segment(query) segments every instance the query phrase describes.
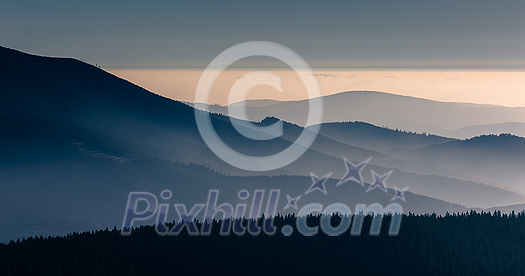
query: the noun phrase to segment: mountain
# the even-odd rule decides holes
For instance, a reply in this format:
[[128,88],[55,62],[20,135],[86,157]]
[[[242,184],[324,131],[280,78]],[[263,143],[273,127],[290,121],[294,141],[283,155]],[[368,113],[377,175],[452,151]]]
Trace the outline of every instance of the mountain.
[[440,144],[455,140],[455,139],[432,135],[422,134],[379,127],[363,122],[343,122],[339,123],[323,123],[320,134],[338,141],[351,145],[372,150],[388,153],[395,149],[415,149],[427,146]]
[[[426,133],[457,138],[463,138],[462,131],[454,132],[459,129],[472,126],[513,122],[525,123],[525,107],[508,107],[465,103],[441,102],[406,96],[397,95],[380,92],[366,91],[349,91],[323,97],[325,108],[323,122],[337,122],[360,121],[370,123],[377,126],[384,126],[389,128],[421,133]],[[247,110],[250,120],[259,121],[268,116],[273,116],[300,125],[305,125],[308,112],[308,100],[292,101],[282,101],[250,100],[246,102]],[[228,115],[228,107],[211,105],[209,111]],[[505,131],[517,135],[523,135],[521,127],[515,128],[507,123]],[[490,134],[491,129],[477,128],[480,132],[470,137],[485,134]],[[241,108],[242,103],[235,103],[230,107],[236,109]]]
[[[44,160],[64,158],[79,151],[116,160],[140,160],[146,158],[200,164],[231,175],[297,175],[308,176],[312,173],[322,175],[333,172],[333,177],[342,177],[346,171],[342,158],[345,157],[355,163],[374,157],[363,176],[365,182],[373,182],[371,170],[381,174],[396,170],[389,179],[390,187],[409,187],[412,192],[460,204],[476,207],[487,207],[525,202],[524,196],[510,192],[503,186],[486,179],[475,177],[456,171],[429,164],[407,160],[380,152],[347,145],[319,135],[313,145],[298,160],[278,170],[267,172],[248,172],[232,167],[215,156],[201,138],[195,123],[194,109],[182,103],[158,96],[95,67],[72,59],[48,58],[32,56],[8,49],[2,49],[2,87],[0,91],[0,102],[5,111],[2,118],[7,123],[28,129],[22,138],[17,138],[13,129],[11,135],[4,137],[3,150],[13,154],[0,157],[0,163],[10,166]],[[239,134],[233,127],[228,117],[213,114],[212,121],[217,132],[227,145],[242,153],[254,156],[263,156],[278,152],[287,147],[298,137],[303,128],[285,122],[283,136],[269,141],[254,141]],[[37,128],[47,132],[46,140],[27,134]],[[13,143],[12,139],[31,142],[29,143]],[[63,149],[59,145],[69,145]]]
[[[283,208],[287,204],[285,195],[297,196],[303,194],[312,183],[311,172],[321,176],[333,172],[327,183],[329,198],[320,192],[303,195],[303,203],[315,201],[327,204],[335,200],[351,204],[377,202],[389,204],[394,191],[383,192],[376,189],[366,194],[366,187],[350,181],[334,190],[338,179],[346,173],[343,156],[357,163],[371,156],[372,160],[363,173],[364,182],[372,183],[371,169],[381,175],[395,169],[387,183],[388,188],[410,186],[404,210],[418,213],[456,211],[465,210],[466,206],[486,207],[524,203],[525,196],[494,185],[486,185],[460,172],[398,157],[391,154],[346,144],[320,135],[309,150],[295,162],[277,170],[263,173],[242,171],[227,164],[214,155],[203,141],[195,124],[194,109],[185,104],[154,94],[91,65],[70,58],[49,58],[30,55],[6,48],[0,48],[0,186],[0,207],[6,210],[0,216],[3,225],[0,240],[31,235],[53,235],[121,225],[128,193],[132,191],[147,191],[159,196],[163,189],[170,189],[174,194],[169,203],[204,203],[209,189],[220,189],[220,202],[240,203],[237,192],[242,189],[249,190],[278,188],[282,190],[279,206]],[[220,137],[231,147],[246,154],[262,156],[278,152],[291,144],[303,129],[296,125],[284,123],[284,136],[268,141],[253,141],[242,136],[233,127],[228,117],[212,114],[212,122]],[[265,120],[260,124],[268,124],[272,120]]]
[[523,170],[525,163],[525,138],[506,134],[498,135],[485,135],[476,137],[466,140],[452,141],[437,145],[433,145],[410,151],[405,151],[400,155],[408,158],[425,162],[430,162],[444,167],[453,168],[464,172],[483,177],[489,177],[493,180],[501,183],[505,183],[512,188],[520,192],[525,192],[525,171]]
[[[373,158],[367,167],[376,172],[385,173],[392,169],[396,172],[389,179],[390,185],[397,187],[409,186],[413,192],[469,206],[484,206],[494,203],[495,198],[485,196],[493,192],[485,189],[489,186],[510,190],[514,190],[503,183],[494,181],[489,177],[482,177],[478,175],[464,172],[454,167],[438,165],[434,163],[417,159],[403,153],[419,146],[427,144],[438,145],[447,141],[455,141],[454,139],[396,131],[372,126],[367,124],[349,123],[338,123],[342,142],[333,140],[334,136],[329,136],[331,123],[326,130],[322,125],[320,133],[325,135],[319,135],[304,156],[315,153],[321,153],[335,157],[339,160],[325,158],[317,154],[314,159],[303,156],[290,165],[285,167],[286,170],[300,173],[304,171],[304,164],[309,164],[306,168],[316,167],[325,171],[333,171],[335,176],[342,177],[345,171],[342,166],[337,165],[340,159],[351,156],[351,161]],[[284,123],[284,138],[293,142],[303,129],[295,125]],[[377,145],[387,145],[383,148],[393,147],[388,151],[382,152],[355,146],[350,143],[356,143],[366,147],[367,143]],[[374,182],[371,174],[363,174],[363,179],[368,182]],[[354,133],[362,140],[354,139],[350,133]],[[356,130],[355,125],[365,127]],[[465,194],[471,194],[473,197],[466,197]],[[313,160],[317,163],[307,163]],[[319,164],[322,159],[324,164]],[[510,196],[506,200],[514,197]]]
[[505,123],[493,124],[477,125],[464,127],[450,132],[447,136],[452,137],[456,137],[460,139],[464,139],[471,138],[476,136],[494,134],[494,135],[505,134],[507,133],[522,137],[525,137],[525,123],[521,122],[509,122]]

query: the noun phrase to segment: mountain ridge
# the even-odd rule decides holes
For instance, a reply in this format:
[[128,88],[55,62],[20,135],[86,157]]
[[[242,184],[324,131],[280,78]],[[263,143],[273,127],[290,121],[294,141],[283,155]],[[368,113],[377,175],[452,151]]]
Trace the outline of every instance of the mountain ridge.
[[[392,129],[396,128],[419,133],[428,133],[446,137],[459,138],[454,136],[456,130],[470,126],[519,122],[525,123],[525,107],[510,107],[469,103],[444,102],[382,92],[370,91],[348,91],[322,97],[326,105],[323,123],[357,121],[370,123],[377,126],[385,126]],[[306,123],[304,119],[308,113],[308,100],[290,101],[280,101],[267,105],[259,106],[255,103],[265,100],[247,100],[247,113],[251,121],[259,121],[268,116],[273,116],[302,126]],[[227,107],[216,105],[210,105],[210,110],[217,113],[228,115]],[[231,108],[239,109],[241,103],[235,103]],[[481,134],[490,130],[481,130]]]
[[[185,200],[203,196],[211,188],[225,189],[225,199],[238,201],[236,192],[243,187],[258,188],[282,187],[290,194],[298,193],[296,185],[311,185],[310,172],[323,175],[333,170],[335,178],[344,176],[344,163],[340,155],[362,151],[362,157],[345,156],[357,163],[372,154],[387,158],[386,154],[356,147],[345,146],[321,135],[307,152],[294,163],[265,175],[259,173],[251,176],[247,173],[236,170],[215,156],[204,143],[195,125],[194,110],[185,104],[154,94],[91,65],[70,59],[38,57],[34,67],[30,56],[0,49],[0,105],[4,111],[0,116],[0,152],[0,183],[5,190],[1,195],[0,206],[7,210],[20,210],[19,213],[4,213],[0,220],[14,222],[5,228],[14,236],[25,228],[32,230],[61,227],[69,220],[77,227],[84,228],[91,223],[98,225],[112,223],[122,216],[128,191],[134,190],[158,193],[167,187],[177,188],[178,196],[187,195]],[[407,210],[444,212],[448,209],[462,209],[466,207],[444,202],[459,202],[473,206],[488,204],[492,206],[525,202],[525,196],[506,190],[474,182],[447,177],[410,173],[396,169],[386,186],[391,187],[414,183],[410,189]],[[237,150],[254,155],[265,155],[289,146],[303,128],[285,123],[285,136],[258,145],[235,132],[228,117],[211,114],[212,121],[220,137]],[[393,195],[379,192],[365,194],[363,190],[334,194],[342,200],[345,195],[356,195],[387,203]],[[173,162],[204,165],[222,173],[202,170],[194,174],[186,174],[184,169],[172,167]],[[390,171],[391,167],[369,164],[364,179],[367,184],[373,182],[369,169],[381,174]],[[356,183],[350,182],[342,189],[366,189]],[[434,193],[443,200],[433,199],[428,195]],[[332,147],[345,148],[339,153]],[[23,62],[17,62],[18,57],[23,57]],[[323,197],[314,199],[323,202]],[[336,184],[333,178],[329,183]]]

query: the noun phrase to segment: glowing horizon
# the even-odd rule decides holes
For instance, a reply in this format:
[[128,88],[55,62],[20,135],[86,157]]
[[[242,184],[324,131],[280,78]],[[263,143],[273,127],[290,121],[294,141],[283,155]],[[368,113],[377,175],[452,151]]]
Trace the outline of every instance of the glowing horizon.
[[[443,102],[455,102],[496,105],[512,107],[525,107],[525,72],[483,71],[414,71],[392,70],[324,70],[315,72],[320,83],[324,96],[349,91],[376,91]],[[114,69],[108,71],[150,91],[175,100],[190,102],[194,102],[194,92],[203,71],[195,70],[130,70]],[[279,70],[275,71],[267,70],[283,76],[284,88],[284,94],[267,86],[258,86],[251,90],[248,99],[260,99],[281,100],[286,101],[307,99],[305,88],[295,72]],[[222,73],[215,83],[210,100],[210,104],[227,105],[228,95],[232,86],[238,78],[252,71],[244,70],[226,71]]]

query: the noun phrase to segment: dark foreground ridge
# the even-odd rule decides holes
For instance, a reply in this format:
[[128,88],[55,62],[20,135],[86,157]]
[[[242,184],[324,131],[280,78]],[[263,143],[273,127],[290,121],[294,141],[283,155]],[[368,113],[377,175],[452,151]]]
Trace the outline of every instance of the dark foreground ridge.
[[[272,236],[262,233],[256,236],[247,233],[241,236],[233,235],[219,236],[220,222],[213,222],[211,236],[189,236],[186,228],[177,236],[161,236],[156,233],[154,226],[144,226],[133,229],[130,236],[122,236],[118,229],[70,234],[64,237],[37,237],[0,245],[0,275],[150,275],[162,273],[181,275],[212,273],[216,275],[238,274],[295,275],[525,275],[525,214],[503,215],[499,212],[487,213],[470,212],[443,216],[403,214],[399,236],[388,236],[388,230],[392,216],[385,216],[379,236],[369,236],[372,216],[365,217],[362,234],[352,237],[348,231],[339,236],[328,236],[321,231],[315,236],[303,236],[295,230],[291,236],[285,236],[280,232],[284,225],[296,226],[297,217],[276,217],[274,222],[277,232]],[[320,217],[311,215],[306,222],[312,227],[320,225]],[[341,220],[340,216],[332,216],[331,223],[335,228]],[[202,224],[197,222],[197,227],[201,230]],[[262,217],[257,224],[263,225]],[[247,225],[249,220],[244,220],[243,225]]]

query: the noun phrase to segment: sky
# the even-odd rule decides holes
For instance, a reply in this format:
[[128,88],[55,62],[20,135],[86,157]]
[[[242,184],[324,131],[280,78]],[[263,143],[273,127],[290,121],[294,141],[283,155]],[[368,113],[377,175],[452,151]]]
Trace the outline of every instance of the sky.
[[[347,91],[376,91],[448,102],[463,102],[518,107],[525,107],[525,72],[481,71],[417,71],[385,70],[381,71],[367,70],[351,71],[347,70],[329,71],[314,71],[321,86],[323,95],[329,95]],[[202,71],[193,70],[189,71],[159,70],[115,70],[110,72],[131,81],[138,85],[163,96],[187,102],[193,102],[194,98],[194,92],[201,77]],[[283,93],[272,87],[262,85],[256,86],[250,91],[249,99],[299,100],[308,98],[305,86],[293,71],[270,71],[283,77]],[[251,71],[237,70],[223,72],[215,82],[211,95],[209,104],[228,105],[228,93],[238,79]],[[260,78],[265,78],[263,73]]]
[[[157,82],[145,87],[157,93],[167,95],[181,94],[180,99],[192,98],[192,88],[174,93],[172,88],[158,88],[165,84],[202,71],[219,53],[236,44],[248,41],[271,41],[288,47],[304,58],[317,74],[333,74],[331,85],[324,79],[325,94],[348,90],[378,90],[399,94],[409,94],[434,99],[525,106],[525,99],[521,87],[525,63],[525,1],[487,1],[483,0],[443,1],[250,1],[110,1],[19,1],[2,2],[0,12],[0,45],[39,55],[73,57],[94,64],[138,84]],[[287,70],[282,62],[267,58],[242,60],[230,66],[233,71],[261,69]],[[357,72],[376,84],[364,87],[347,77]],[[385,74],[398,77],[397,84],[387,85]],[[435,86],[423,85],[412,78],[425,79],[426,83],[435,82]],[[157,77],[149,77],[148,72],[164,72]],[[465,79],[465,83],[449,81],[445,79]],[[419,83],[420,92],[416,93],[415,83]],[[446,84],[453,86],[443,91]],[[183,74],[172,78],[178,72]],[[168,76],[159,80],[160,75]]]

